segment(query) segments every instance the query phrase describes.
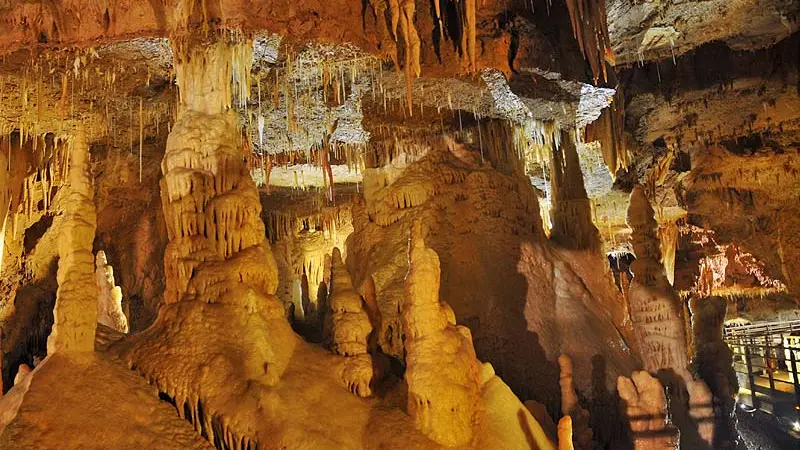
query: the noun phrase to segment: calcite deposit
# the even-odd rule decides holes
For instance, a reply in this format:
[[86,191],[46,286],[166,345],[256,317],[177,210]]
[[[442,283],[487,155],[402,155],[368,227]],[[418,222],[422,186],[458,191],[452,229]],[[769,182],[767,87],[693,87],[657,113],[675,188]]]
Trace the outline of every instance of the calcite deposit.
[[[6,1],[0,4],[0,326],[0,449],[30,448],[368,450],[734,449],[755,442],[788,449],[797,420],[793,392],[778,392],[772,385],[797,378],[787,363],[794,336],[777,336],[799,316],[800,140],[800,41],[797,2],[782,0],[667,2],[620,0],[432,0],[314,0]],[[781,347],[765,353],[762,341]]]

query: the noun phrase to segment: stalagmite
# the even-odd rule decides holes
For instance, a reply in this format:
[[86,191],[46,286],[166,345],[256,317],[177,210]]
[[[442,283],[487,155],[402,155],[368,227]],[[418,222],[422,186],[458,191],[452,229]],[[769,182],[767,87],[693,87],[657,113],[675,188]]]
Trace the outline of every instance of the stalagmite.
[[434,251],[425,247],[420,223],[416,221],[412,227],[409,243],[409,269],[406,279],[404,299],[401,307],[403,331],[405,336],[406,364],[405,382],[408,386],[408,411],[418,428],[428,437],[445,446],[458,446],[470,442],[479,386],[480,367],[473,348],[469,330],[465,327],[456,325],[452,319],[452,310],[438,299],[440,271],[438,257]]
[[114,272],[112,266],[108,264],[105,252],[101,250],[97,252],[95,263],[96,267],[96,280],[98,291],[98,323],[106,326],[116,331],[123,333],[128,333],[129,329],[127,320],[122,308],[122,292],[120,287],[115,285]]
[[647,372],[640,371],[633,373],[631,378],[620,376],[617,380],[617,390],[620,397],[623,401],[624,415],[628,418],[633,436],[633,449],[638,450],[676,450],[678,443],[678,430],[667,422],[667,401],[662,384]]
[[70,163],[67,183],[60,192],[59,207],[64,211],[58,245],[59,262],[57,275],[58,287],[54,312],[54,324],[47,342],[48,355],[58,352],[90,352],[94,350],[94,339],[97,320],[97,292],[92,248],[96,229],[96,215],[93,197],[93,189],[89,174],[89,147],[83,129],[79,129],[74,132],[70,145]]
[[[205,423],[201,427],[213,441],[212,418],[228,407],[229,397],[219,394],[218,388],[236,380],[275,385],[286,370],[298,341],[284,315],[284,307],[275,295],[278,282],[276,264],[265,236],[264,225],[260,218],[261,206],[254,182],[242,161],[241,136],[238,113],[231,109],[233,85],[247,77],[242,73],[249,70],[249,62],[235,56],[249,53],[235,50],[237,46],[252,44],[218,41],[210,44],[187,43],[175,49],[175,62],[181,96],[180,112],[168,138],[162,169],[164,176],[161,183],[162,202],[169,241],[165,252],[166,302],[153,326],[124,343],[122,357],[181,405],[191,397],[193,406],[202,403]],[[237,436],[245,436],[249,430],[235,428],[230,423],[226,431]],[[235,61],[247,67],[233,67]]]
[[687,351],[682,309],[679,298],[667,279],[661,260],[660,242],[657,234],[658,226],[654,218],[653,210],[642,186],[637,184],[631,195],[627,216],[627,221],[632,229],[632,242],[636,259],[631,266],[634,278],[630,285],[629,298],[633,327],[641,348],[645,369],[650,372],[654,373],[662,369],[673,370],[687,382],[692,379],[687,370]]
[[586,192],[583,175],[581,171],[574,136],[567,132],[562,132],[561,145],[559,149],[555,149],[551,154],[552,159],[550,165],[550,180],[552,196],[552,222],[551,239],[568,248],[584,249],[599,253],[600,245],[600,235],[591,218],[591,204]]
[[366,354],[368,350],[368,341],[372,328],[369,317],[363,306],[362,298],[353,287],[351,278],[344,265],[339,248],[334,248],[331,266],[332,274],[331,278],[332,282],[328,299],[331,310],[333,327],[332,346],[334,353],[345,356],[352,356]]
[[558,450],[574,450],[575,448],[573,444],[573,423],[571,417],[568,415],[566,415],[560,419],[558,425]]
[[339,249],[335,247],[331,264],[331,286],[330,293],[328,298],[332,323],[332,342],[331,347],[333,352],[347,357],[343,374],[346,383],[350,390],[363,397],[369,396],[371,392],[371,385],[373,378],[373,367],[372,358],[369,354],[369,339],[373,329],[369,316],[365,310],[361,297],[354,289],[351,278],[344,265]]
[[[589,412],[579,406],[577,395],[574,388],[573,377],[573,365],[570,357],[562,354],[558,359],[558,363],[560,368],[560,378],[559,382],[561,390],[561,403],[562,413],[565,417],[569,417],[570,437],[578,450],[588,450],[592,448],[592,432],[589,426]],[[561,444],[562,437],[561,434],[561,422],[559,422],[559,444]]]
[[720,297],[710,297],[708,298],[692,298],[689,303],[692,317],[693,345],[693,354],[691,362],[691,371],[707,384],[708,394],[713,394],[713,399],[700,387],[695,398],[690,400],[690,407],[695,406],[693,416],[707,420],[711,418],[714,422],[700,424],[701,434],[715,448],[735,448],[737,433],[733,411],[735,404],[735,396],[739,389],[733,362],[733,352],[723,340],[723,326],[727,309],[727,299]]

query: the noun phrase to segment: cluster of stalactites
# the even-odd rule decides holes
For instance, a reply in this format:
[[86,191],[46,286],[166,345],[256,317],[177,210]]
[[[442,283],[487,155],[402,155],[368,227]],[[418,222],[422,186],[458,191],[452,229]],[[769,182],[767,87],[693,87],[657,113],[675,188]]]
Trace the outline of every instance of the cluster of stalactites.
[[[250,39],[242,39],[241,42],[227,42],[222,40],[210,45],[187,45],[175,47],[176,78],[179,89],[181,108],[208,114],[219,113],[231,108],[235,97],[243,108],[250,94],[253,47]],[[215,70],[208,70],[211,66]]]
[[606,62],[613,65],[615,61],[608,32],[606,6],[605,0],[566,0],[574,36],[578,42],[581,51],[591,68],[596,84],[602,75],[603,81],[609,81],[609,76]]
[[69,172],[67,184],[61,192],[60,202],[63,212],[58,245],[59,258],[57,276],[58,287],[54,312],[54,324],[47,343],[48,355],[58,351],[73,352],[90,352],[94,350],[94,344],[97,319],[97,290],[96,286],[94,257],[92,250],[96,227],[96,213],[93,198],[93,188],[89,173],[89,147],[82,129],[75,132],[71,145]]
[[[416,0],[368,0],[377,19],[378,29],[381,36],[381,47],[385,57],[390,57],[399,69],[399,51],[397,43],[401,38],[404,46],[404,68],[406,79],[406,98],[409,115],[413,115],[412,104],[412,87],[413,79],[421,75],[420,51],[421,43],[418,32],[414,24],[416,5]],[[470,73],[477,70],[477,0],[465,0],[460,2],[456,1],[456,7],[460,16],[460,25],[462,29],[460,45],[461,51],[467,61]],[[441,5],[442,0],[434,0],[434,8],[436,24],[440,38],[443,42],[445,28]]]
[[448,305],[439,301],[440,268],[438,255],[424,244],[420,222],[414,222],[409,243],[409,270],[406,277],[404,297],[401,308],[407,367],[404,379],[408,387],[408,411],[420,431],[431,439],[445,446],[465,445],[471,441],[474,414],[477,408],[480,378],[480,365],[475,354],[469,329],[455,325],[455,315]]
[[551,207],[552,223],[551,238],[561,245],[572,248],[599,251],[600,247],[599,233],[592,220],[592,207],[586,191],[577,151],[575,136],[567,132],[562,132],[561,144],[559,149],[553,151],[550,166]]
[[585,127],[585,142],[591,142],[596,141],[600,143],[603,160],[614,180],[619,171],[627,169],[630,164],[628,149],[624,134],[624,124],[625,120],[624,109],[624,100],[621,87],[617,87],[613,102],[606,108],[602,110],[598,119]]

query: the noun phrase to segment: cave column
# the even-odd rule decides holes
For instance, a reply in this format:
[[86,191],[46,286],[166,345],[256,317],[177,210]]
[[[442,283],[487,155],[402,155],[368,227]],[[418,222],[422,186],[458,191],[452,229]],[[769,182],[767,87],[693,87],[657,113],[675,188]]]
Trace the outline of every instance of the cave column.
[[89,148],[85,134],[82,129],[77,129],[70,142],[69,171],[66,184],[62,189],[60,204],[63,212],[58,245],[59,258],[57,276],[58,287],[54,312],[54,324],[47,343],[48,355],[58,351],[75,352],[93,352],[97,319],[97,288],[95,278],[95,259],[92,250],[96,227],[96,212],[93,200],[93,188],[89,172]]
[[652,373],[671,369],[686,380],[691,380],[687,368],[687,350],[681,302],[667,278],[664,267],[661,262],[661,243],[658,233],[658,225],[654,217],[654,212],[643,187],[638,184],[632,192],[627,215],[627,221],[632,230],[632,243],[636,259],[631,266],[634,278],[630,285],[629,298],[633,328],[642,351],[642,358],[647,371]]
[[175,62],[180,93],[180,112],[167,142],[166,153],[162,162],[162,201],[169,239],[165,254],[166,290],[165,298],[167,303],[179,302],[190,290],[195,295],[202,293],[209,295],[220,294],[219,289],[208,292],[215,280],[197,281],[204,285],[190,288],[190,281],[204,262],[223,261],[240,258],[246,253],[260,264],[249,266],[252,273],[242,274],[244,281],[253,283],[262,294],[275,294],[278,278],[276,264],[265,238],[264,225],[260,218],[261,206],[255,184],[242,160],[241,135],[238,115],[231,107],[234,88],[239,87],[239,97],[245,96],[249,86],[251,48],[248,44],[217,42],[210,44],[199,44],[175,49]]

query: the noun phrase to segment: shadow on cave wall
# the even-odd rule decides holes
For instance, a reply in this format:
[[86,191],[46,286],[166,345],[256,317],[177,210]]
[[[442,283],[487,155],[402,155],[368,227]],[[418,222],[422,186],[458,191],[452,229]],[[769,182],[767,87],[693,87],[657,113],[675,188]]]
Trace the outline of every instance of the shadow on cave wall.
[[55,305],[57,285],[56,278],[58,259],[51,260],[47,276],[37,283],[26,284],[23,279],[14,296],[14,313],[4,326],[2,335],[3,351],[2,379],[4,392],[13,387],[15,377],[21,364],[27,364],[32,369],[36,363],[47,355],[47,339],[52,329],[54,321],[53,309]]

